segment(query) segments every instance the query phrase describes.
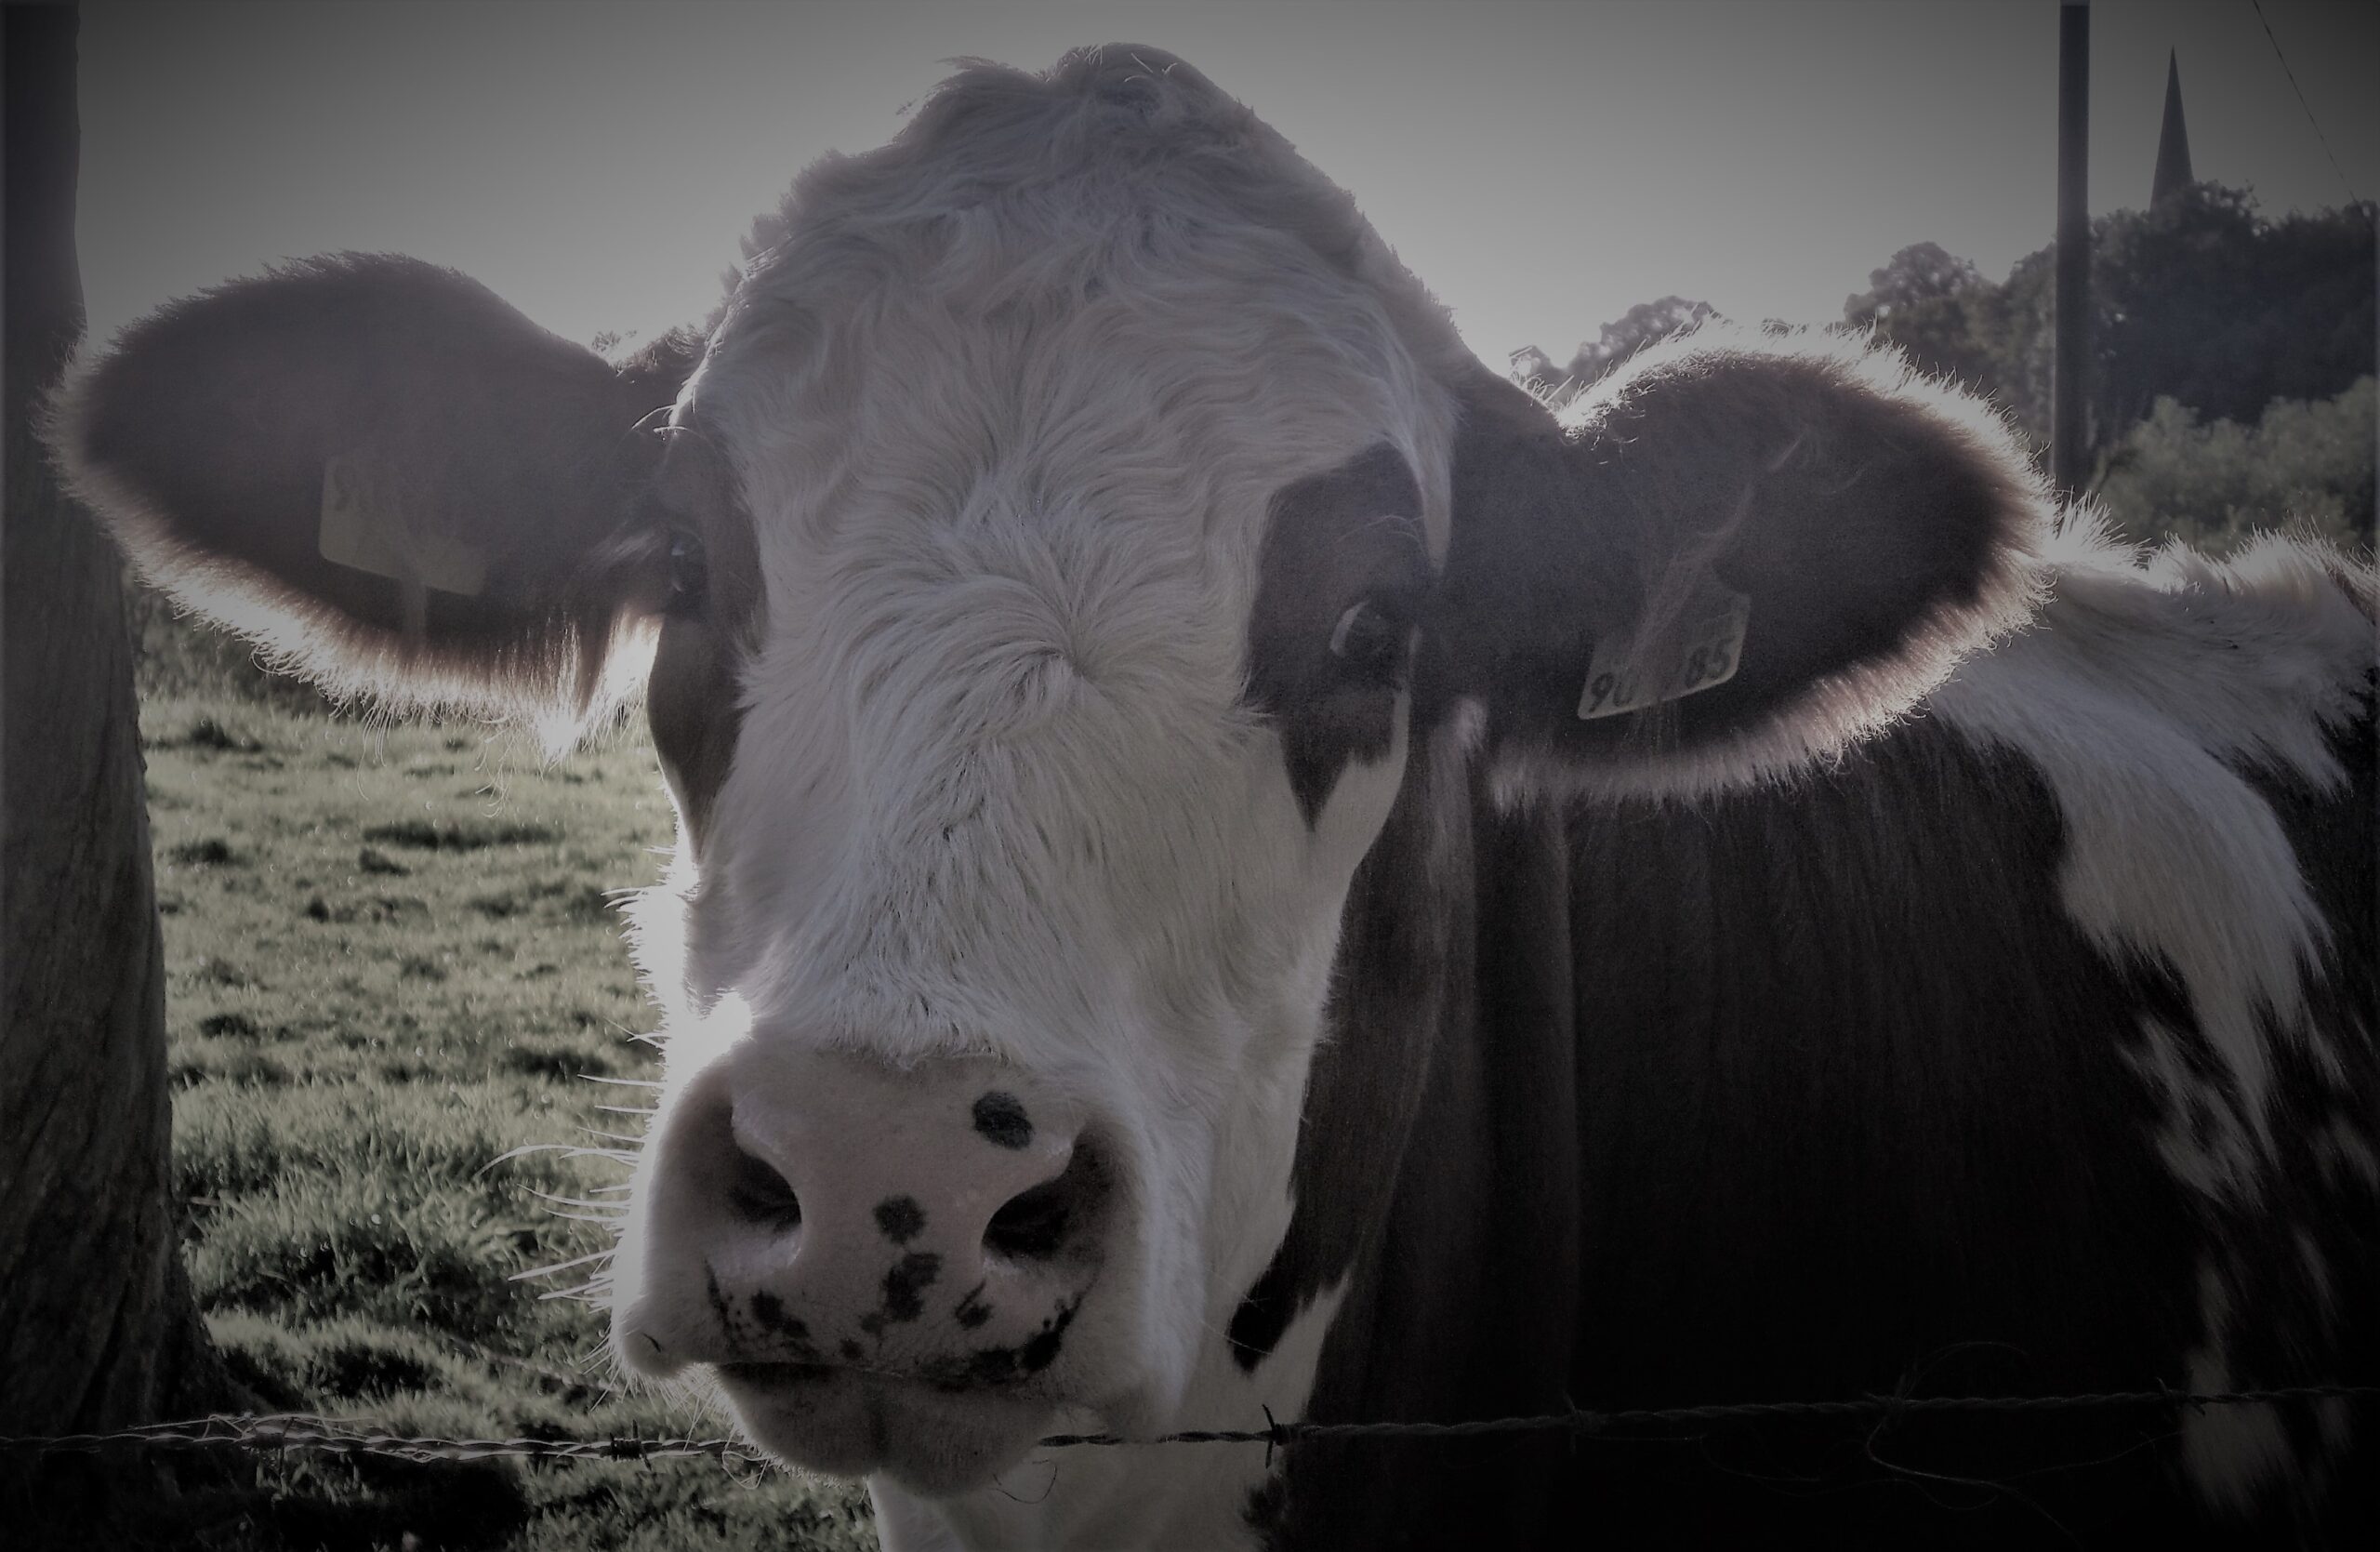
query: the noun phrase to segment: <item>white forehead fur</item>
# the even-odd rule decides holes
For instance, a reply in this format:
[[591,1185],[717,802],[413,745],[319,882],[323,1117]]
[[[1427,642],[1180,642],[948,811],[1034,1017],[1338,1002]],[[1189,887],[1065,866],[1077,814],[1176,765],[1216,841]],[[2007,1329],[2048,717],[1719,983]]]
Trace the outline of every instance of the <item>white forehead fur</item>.
[[[1416,466],[1434,539],[1443,544],[1452,404],[1442,386],[1474,365],[1443,312],[1370,230],[1348,197],[1250,112],[1163,52],[1118,46],[1073,53],[1044,76],[975,63],[937,88],[891,144],[864,155],[829,157],[808,169],[747,245],[755,251],[688,396],[740,452],[756,507],[797,515],[830,490],[852,431],[919,439],[897,462],[903,497],[942,514],[979,478],[1076,473],[1136,445],[1141,465],[1213,478],[1296,477],[1387,439]],[[1221,489],[1209,494],[1207,519],[1247,525]],[[1039,455],[1042,468],[984,469],[985,456]]]
[[[1035,920],[1081,964],[1109,922],[1065,922],[1090,877],[1111,914],[1136,887],[1157,912],[1255,837],[1212,833],[1263,803],[1239,700],[1264,524],[1276,491],[1385,441],[1415,468],[1434,543],[1443,546],[1455,405],[1442,384],[1468,359],[1442,312],[1379,242],[1347,199],[1250,112],[1154,50],[1114,47],[1072,55],[1046,76],[971,66],[931,97],[890,146],[812,166],[762,235],[678,414],[728,451],[757,535],[767,617],[736,761],[716,812],[724,869],[697,951],[720,962],[953,968],[945,1028],[1024,1010],[985,1008],[981,963],[961,968],[915,913],[969,895],[965,879],[918,873],[973,867],[1064,897]],[[866,882],[868,901],[786,897],[822,886],[826,871]],[[801,918],[800,932],[866,933],[872,941],[753,941]],[[1064,860],[1019,842],[1054,825],[1080,832]],[[809,840],[775,833],[797,812],[840,833]],[[1069,1025],[1114,1013],[1079,1006],[1033,1011]],[[926,935],[905,951],[885,938],[892,917]]]

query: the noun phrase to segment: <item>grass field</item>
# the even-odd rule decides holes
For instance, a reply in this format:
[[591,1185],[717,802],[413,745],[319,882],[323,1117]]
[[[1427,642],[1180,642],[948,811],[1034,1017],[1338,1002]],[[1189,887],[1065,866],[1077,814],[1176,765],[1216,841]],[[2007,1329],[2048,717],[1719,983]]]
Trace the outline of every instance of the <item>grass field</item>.
[[[654,1077],[651,1012],[631,973],[611,893],[654,881],[672,822],[639,729],[547,767],[528,738],[464,723],[421,727],[292,711],[288,697],[178,695],[143,702],[150,803],[166,954],[177,1194],[188,1205],[187,1260],[201,1308],[234,1372],[272,1406],[368,1419],[396,1432],[459,1437],[722,1435],[725,1419],[686,1399],[622,1391],[602,1354],[601,1312],[541,1293],[584,1280],[585,1268],[540,1280],[519,1275],[589,1254],[610,1239],[585,1207],[621,1200],[625,1165],[535,1145],[609,1147],[589,1130],[635,1134],[644,1090],[581,1081]],[[849,1485],[707,1462],[437,1466],[296,1455],[260,1458],[257,1488],[192,1495],[169,1542],[219,1548],[862,1548],[875,1545],[864,1493]]]

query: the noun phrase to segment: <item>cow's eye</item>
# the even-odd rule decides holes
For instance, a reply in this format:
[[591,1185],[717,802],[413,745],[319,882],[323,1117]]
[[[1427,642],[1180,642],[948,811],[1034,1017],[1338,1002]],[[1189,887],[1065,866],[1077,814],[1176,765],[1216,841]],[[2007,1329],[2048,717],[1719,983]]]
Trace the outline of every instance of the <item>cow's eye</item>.
[[1348,607],[1340,615],[1330,636],[1329,650],[1348,672],[1378,684],[1401,685],[1407,670],[1410,626],[1403,615],[1378,599],[1366,599]]
[[707,552],[700,537],[685,529],[674,529],[670,535],[668,551],[668,607],[674,611],[689,611],[700,608],[707,598],[708,581]]

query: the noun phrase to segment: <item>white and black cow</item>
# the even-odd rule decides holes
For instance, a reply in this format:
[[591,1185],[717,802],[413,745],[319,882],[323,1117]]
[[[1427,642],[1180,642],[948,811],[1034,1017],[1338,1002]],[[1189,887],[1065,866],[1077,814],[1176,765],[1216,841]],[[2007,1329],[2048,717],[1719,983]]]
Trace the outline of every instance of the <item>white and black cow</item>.
[[870,1477],[894,1547],[1567,1545],[1591,1526],[1629,1545],[1712,1535],[1950,1541],[2328,1533],[2372,1513],[2373,1420],[2346,1405],[1701,1426],[1603,1438],[1037,1450],[1043,1434],[1522,1413],[1887,1391],[2045,1393],[2373,1380],[2376,1275],[2372,574],[2319,547],[2269,541],[2231,563],[2135,555],[2060,526],[1998,418],[1884,353],[1820,339],[1698,337],[1649,353],[1560,418],[1480,365],[1342,192],[1197,73],[1150,49],[1078,53],[1044,75],[967,68],[885,148],[805,172],[713,325],[612,367],[454,274],[394,257],[324,258],[168,307],[126,332],[60,403],[55,438],[76,485],[157,582],[335,687],[580,718],[641,679],[682,842],[636,937],[668,1032],[668,1077],[614,1272],[613,1344],[640,1375],[712,1377],[750,1435],[791,1462]]

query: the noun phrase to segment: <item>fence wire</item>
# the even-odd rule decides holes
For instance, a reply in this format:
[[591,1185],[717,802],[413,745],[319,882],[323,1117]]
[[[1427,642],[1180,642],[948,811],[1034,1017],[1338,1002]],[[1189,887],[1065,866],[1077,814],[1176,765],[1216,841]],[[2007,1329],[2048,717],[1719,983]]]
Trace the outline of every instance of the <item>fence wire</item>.
[[[1317,1439],[1454,1439],[1548,1432],[1588,1438],[1641,1427],[1751,1421],[1871,1418],[1887,1423],[1907,1416],[1943,1413],[2041,1413],[2122,1408],[2182,1409],[2380,1398],[2380,1386],[2322,1385],[2197,1394],[2168,1389],[2058,1396],[1980,1397],[1870,1396],[1840,1400],[1715,1404],[1660,1409],[1590,1410],[1456,1422],[1276,1423],[1258,1429],[1189,1430],[1140,1439],[1106,1434],[1056,1434],[1038,1440],[1041,1448],[1262,1443],[1269,1450]],[[367,1420],[286,1413],[265,1414],[222,1414],[89,1434],[0,1437],[0,1455],[97,1453],[115,1447],[175,1453],[222,1449],[390,1457],[418,1463],[510,1457],[554,1461],[640,1461],[696,1457],[767,1467],[774,1464],[752,1446],[734,1439],[640,1437],[469,1439],[402,1436],[377,1429]]]

